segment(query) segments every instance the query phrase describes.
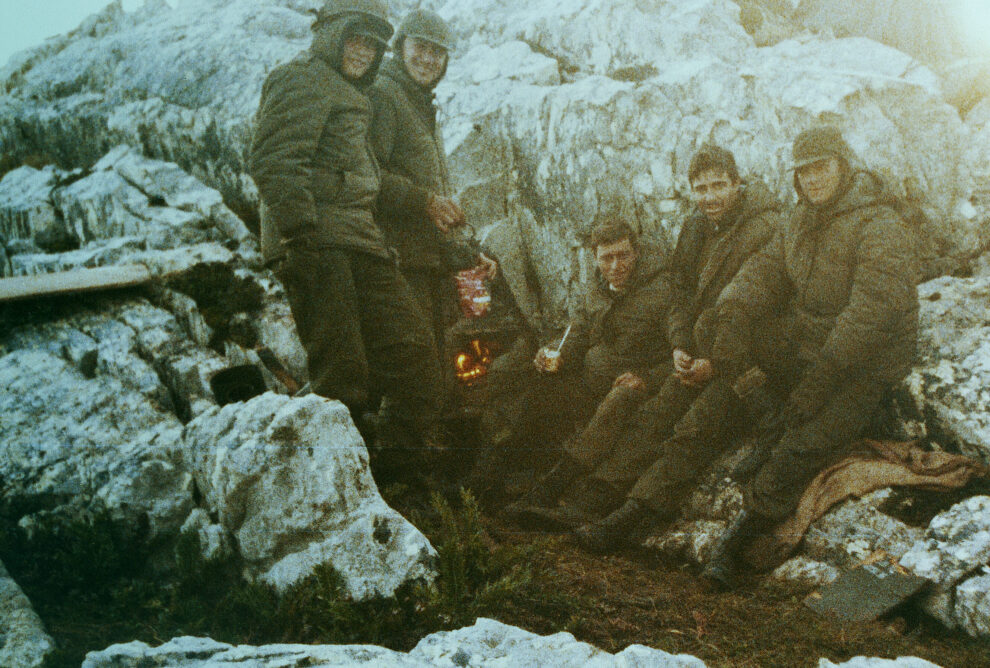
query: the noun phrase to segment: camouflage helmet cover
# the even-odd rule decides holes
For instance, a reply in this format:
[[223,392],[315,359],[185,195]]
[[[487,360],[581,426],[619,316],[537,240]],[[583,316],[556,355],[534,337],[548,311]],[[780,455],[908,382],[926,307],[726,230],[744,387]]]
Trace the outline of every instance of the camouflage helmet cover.
[[837,127],[827,125],[813,127],[802,132],[795,138],[792,150],[793,164],[791,168],[795,170],[818,161],[832,157],[840,158],[847,162],[852,162],[853,152],[842,136],[841,132]]
[[402,40],[407,37],[413,37],[427,41],[437,45],[450,52],[454,47],[454,39],[451,29],[445,20],[434,12],[423,9],[417,9],[409,12],[403,20],[396,34],[395,43],[397,50],[401,47]]

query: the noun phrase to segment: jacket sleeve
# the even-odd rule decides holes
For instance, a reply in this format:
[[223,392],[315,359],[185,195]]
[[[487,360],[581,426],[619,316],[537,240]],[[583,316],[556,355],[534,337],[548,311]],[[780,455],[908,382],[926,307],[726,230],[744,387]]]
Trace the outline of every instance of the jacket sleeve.
[[890,343],[890,332],[905,314],[917,307],[916,285],[920,273],[914,248],[912,234],[897,215],[888,209],[880,209],[872,222],[864,226],[856,253],[856,264],[848,304],[840,313],[819,354],[817,365],[836,371],[865,362]]
[[769,315],[783,303],[791,289],[791,283],[785,267],[784,254],[784,228],[779,228],[770,242],[746,261],[732,280],[721,293],[715,307],[717,323],[713,344],[712,357],[717,374],[731,376],[740,374],[751,364],[749,338],[753,334],[755,323]]
[[316,215],[311,185],[311,167],[329,112],[329,104],[319,87],[311,84],[297,67],[290,65],[274,70],[264,85],[259,108],[256,116],[250,163],[252,177],[281,237],[292,238],[305,234],[316,225]]
[[667,270],[667,280],[670,291],[670,309],[667,321],[668,338],[672,348],[684,350],[693,353],[693,339],[692,334],[694,322],[694,297],[697,284],[698,262],[701,227],[696,220],[689,217],[681,231]]
[[374,115],[368,133],[372,149],[379,164],[382,168],[381,181],[376,210],[381,217],[392,219],[414,219],[428,225],[426,210],[431,192],[415,184],[405,176],[389,171],[397,134],[400,130],[394,103],[387,92],[373,87],[369,93]]

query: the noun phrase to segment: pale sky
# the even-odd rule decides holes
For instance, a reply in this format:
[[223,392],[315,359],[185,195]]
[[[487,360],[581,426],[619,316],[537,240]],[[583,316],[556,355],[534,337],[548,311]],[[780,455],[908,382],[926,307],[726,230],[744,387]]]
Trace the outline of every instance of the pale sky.
[[[88,16],[99,11],[111,2],[111,0],[0,0],[0,66],[5,65],[12,54],[43,42],[46,38],[65,33],[75,28]],[[129,12],[142,5],[144,0],[123,0],[123,8]]]

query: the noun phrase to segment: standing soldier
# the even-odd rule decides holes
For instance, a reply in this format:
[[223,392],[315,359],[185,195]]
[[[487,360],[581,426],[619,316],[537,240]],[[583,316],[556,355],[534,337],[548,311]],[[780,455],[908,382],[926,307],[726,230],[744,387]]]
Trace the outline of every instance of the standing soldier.
[[744,491],[744,510],[719,542],[702,575],[718,587],[733,587],[739,556],[750,540],[792,514],[808,483],[823,469],[841,458],[878,408],[883,392],[906,375],[914,358],[918,323],[917,266],[913,232],[903,221],[877,177],[853,168],[853,153],[835,127],[823,126],[800,133],[793,144],[794,184],[799,197],[798,205],[773,240],[746,263],[718,301],[719,325],[712,354],[716,373],[740,379],[734,386],[749,404],[780,405],[781,436],[774,439]]
[[307,352],[310,382],[314,393],[343,401],[360,427],[363,411],[375,408],[372,398],[383,392],[393,408],[389,434],[412,436],[415,445],[430,437],[437,418],[440,380],[433,338],[372,214],[380,186],[380,172],[366,137],[372,113],[365,90],[372,83],[392,32],[383,0],[330,0],[319,10],[310,49],[272,71],[265,82],[256,118],[250,168],[261,197],[262,256],[284,285],[301,340]]
[[398,252],[400,268],[432,325],[438,347],[442,352],[445,331],[456,320],[457,304],[452,273],[481,261],[490,278],[494,278],[496,266],[489,258],[447,238],[448,231],[465,223],[464,213],[452,198],[452,188],[442,140],[437,125],[434,89],[446,72],[449,54],[453,47],[453,37],[449,27],[439,15],[427,10],[413,10],[405,17],[394,39],[394,56],[385,62],[380,76],[369,92],[374,114],[370,132],[372,145],[383,170],[380,209],[377,219],[389,243]]

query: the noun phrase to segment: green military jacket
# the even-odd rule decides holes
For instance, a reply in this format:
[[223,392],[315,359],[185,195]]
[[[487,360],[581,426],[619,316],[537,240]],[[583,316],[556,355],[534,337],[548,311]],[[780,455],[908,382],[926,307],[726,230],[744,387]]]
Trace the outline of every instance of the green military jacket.
[[301,243],[311,247],[343,247],[386,257],[388,253],[384,236],[372,217],[379,190],[380,172],[366,137],[372,111],[363,90],[374,78],[381,56],[361,79],[352,83],[339,74],[341,47],[358,19],[345,16],[317,32],[310,49],[288,63],[274,69],[264,83],[255,123],[249,169],[261,196],[261,245],[264,258],[269,262],[283,256],[285,243]]
[[668,335],[672,348],[680,348],[695,357],[710,357],[711,340],[714,335],[715,303],[721,292],[739,270],[744,261],[766,244],[780,224],[782,206],[762,182],[744,185],[737,205],[719,225],[714,224],[699,211],[685,221],[669,264],[668,277],[671,293],[670,314],[668,320]]
[[436,122],[437,111],[432,91],[420,85],[409,76],[398,57],[392,57],[383,65],[381,74],[369,91],[374,116],[370,130],[371,143],[383,171],[379,211],[376,218],[390,245],[398,251],[403,270],[462,268],[471,264],[476,256],[464,243],[449,239],[428,219],[426,209],[430,194],[451,197],[452,190],[444,146]]
[[636,265],[627,288],[620,292],[613,291],[601,277],[587,295],[582,308],[577,309],[568,338],[561,350],[562,363],[567,366],[584,364],[590,353],[598,352],[611,362],[618,373],[630,371],[646,376],[650,370],[670,357],[671,349],[667,339],[665,326],[670,302],[669,288],[664,272],[664,265],[660,251],[655,245],[640,240]]
[[752,323],[778,317],[787,340],[796,347],[797,357],[810,365],[805,381],[826,386],[846,374],[865,373],[886,384],[901,379],[912,365],[916,347],[918,312],[916,285],[919,272],[913,232],[892,207],[880,181],[866,172],[855,172],[837,201],[817,208],[802,198],[785,224],[763,250],[749,259],[723,293],[718,301],[719,333],[715,346],[715,359],[732,357],[738,333],[731,330],[748,321],[741,329],[757,332]]

